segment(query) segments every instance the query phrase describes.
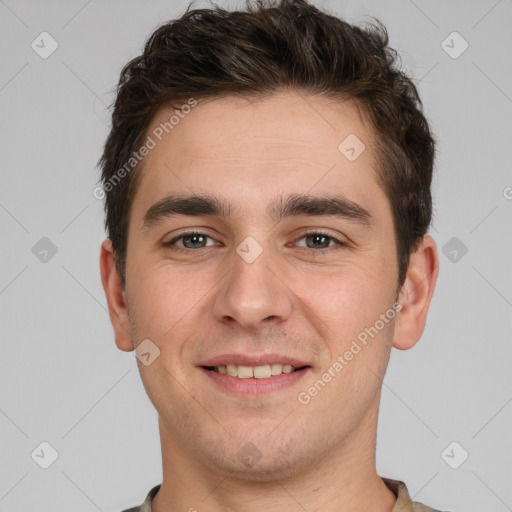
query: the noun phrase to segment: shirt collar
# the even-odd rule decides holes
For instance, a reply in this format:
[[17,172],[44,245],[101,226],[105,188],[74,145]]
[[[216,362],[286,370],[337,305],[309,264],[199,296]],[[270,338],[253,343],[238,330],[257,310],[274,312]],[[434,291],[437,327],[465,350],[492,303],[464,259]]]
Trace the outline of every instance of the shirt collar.
[[[381,477],[384,482],[397,498],[395,505],[392,512],[438,512],[417,502],[412,502],[407,487],[403,481],[390,479]],[[149,491],[143,504],[137,509],[134,510],[137,512],[152,512],[152,503],[162,484],[158,484]]]

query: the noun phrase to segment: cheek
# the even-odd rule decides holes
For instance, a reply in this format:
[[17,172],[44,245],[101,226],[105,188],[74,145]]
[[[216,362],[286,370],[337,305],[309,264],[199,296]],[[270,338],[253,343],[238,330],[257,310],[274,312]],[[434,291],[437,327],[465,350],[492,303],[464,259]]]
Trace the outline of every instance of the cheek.
[[223,274],[215,272],[213,268],[200,272],[193,268],[184,266],[178,267],[175,263],[163,260],[150,265],[147,258],[140,258],[140,262],[134,259],[134,266],[139,272],[135,275],[131,275],[129,282],[133,298],[132,309],[132,318],[142,339],[148,338],[155,342],[160,349],[175,352],[180,349],[179,339],[186,339],[189,331],[193,333],[198,327],[197,319],[199,314],[203,318],[203,309],[208,303],[216,289],[215,285]]
[[136,324],[138,332],[144,337],[152,339],[158,344],[157,340],[162,338],[184,313],[185,303],[176,297],[182,294],[176,293],[179,288],[171,282],[170,275],[147,268],[139,266],[140,271],[137,276],[131,275],[128,279],[133,300],[130,301],[132,321]]
[[339,357],[348,354],[342,359],[343,370],[338,373],[333,369],[339,378],[334,379],[338,382],[332,386],[332,390],[346,388],[357,394],[366,393],[364,386],[368,387],[368,378],[374,379],[376,386],[378,381],[373,374],[368,374],[368,368],[373,368],[375,373],[380,374],[382,365],[386,362],[388,357],[393,324],[389,317],[387,323],[380,320],[381,314],[385,314],[394,303],[390,276],[384,274],[382,262],[374,258],[371,263],[351,265],[337,271],[315,276],[315,286],[304,287],[303,292],[307,305],[315,314],[311,316],[313,324],[325,339],[326,356],[322,363],[327,371]]
[[390,298],[389,277],[385,275],[379,261],[360,263],[354,263],[332,268],[324,271],[312,273],[302,281],[298,278],[293,289],[298,290],[301,296],[321,319],[334,330],[338,333],[342,332],[347,334],[352,333],[354,329],[366,326],[369,322],[373,323],[378,316],[390,306]]

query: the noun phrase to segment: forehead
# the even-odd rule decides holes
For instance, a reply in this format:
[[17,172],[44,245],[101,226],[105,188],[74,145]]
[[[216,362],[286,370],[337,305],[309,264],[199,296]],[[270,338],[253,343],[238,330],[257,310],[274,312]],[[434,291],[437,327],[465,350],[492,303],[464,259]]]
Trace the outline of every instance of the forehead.
[[[303,94],[280,92],[265,97],[241,98],[230,96],[203,101],[178,117],[174,109],[162,107],[153,118],[148,132],[158,143],[160,138],[168,140],[172,137],[174,144],[186,142],[180,149],[180,157],[192,156],[196,158],[212,156],[212,150],[215,150],[215,156],[228,158],[234,154],[234,147],[243,144],[243,155],[245,160],[260,160],[272,158],[289,159],[296,151],[299,156],[309,156],[312,161],[321,157],[323,161],[339,156],[339,143],[351,133],[368,142],[373,133],[366,125],[355,103],[351,100],[336,100]],[[160,154],[157,148],[149,154],[148,160]],[[260,154],[262,146],[271,153]]]
[[154,140],[155,146],[144,159],[134,207],[140,218],[146,209],[163,197],[173,193],[185,194],[206,192],[231,199],[232,211],[242,213],[249,211],[254,203],[281,192],[304,193],[326,193],[339,192],[359,203],[371,204],[385,199],[375,179],[376,162],[373,147],[374,136],[353,102],[329,99],[310,95],[282,92],[263,98],[244,99],[235,97],[218,98],[199,103],[179,116],[169,107],[161,108],[153,118],[146,135]]

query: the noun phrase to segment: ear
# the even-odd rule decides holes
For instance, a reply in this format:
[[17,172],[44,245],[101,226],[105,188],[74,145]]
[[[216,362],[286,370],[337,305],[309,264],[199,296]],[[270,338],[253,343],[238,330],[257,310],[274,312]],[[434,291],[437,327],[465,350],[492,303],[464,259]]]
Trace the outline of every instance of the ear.
[[393,340],[393,347],[402,350],[406,350],[412,348],[420,338],[424,330],[427,315],[439,271],[439,263],[436,244],[431,236],[425,235],[415,253],[411,254],[409,266],[404,284],[401,289],[398,301],[402,308],[396,316],[395,328]]
[[110,318],[114,330],[116,346],[123,351],[132,351],[134,348],[131,332],[131,326],[128,312],[125,301],[125,295],[115,263],[114,255],[111,240],[107,239],[102,243],[100,257],[100,268],[102,284],[107,300]]

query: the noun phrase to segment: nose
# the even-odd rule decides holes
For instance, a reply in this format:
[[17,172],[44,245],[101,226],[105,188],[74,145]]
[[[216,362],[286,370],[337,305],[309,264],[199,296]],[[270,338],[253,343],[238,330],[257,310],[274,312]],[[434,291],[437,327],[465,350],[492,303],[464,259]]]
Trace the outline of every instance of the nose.
[[224,323],[235,323],[245,330],[257,330],[272,323],[280,323],[288,318],[292,311],[293,302],[291,289],[286,285],[284,276],[279,271],[279,263],[271,258],[271,252],[267,247],[255,260],[245,259],[239,253],[234,252],[231,259],[232,269],[222,281],[214,300],[213,313],[217,320]]

